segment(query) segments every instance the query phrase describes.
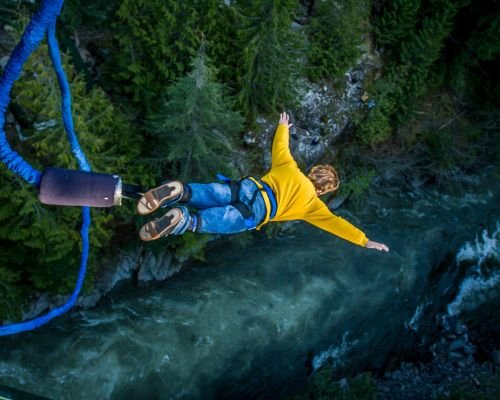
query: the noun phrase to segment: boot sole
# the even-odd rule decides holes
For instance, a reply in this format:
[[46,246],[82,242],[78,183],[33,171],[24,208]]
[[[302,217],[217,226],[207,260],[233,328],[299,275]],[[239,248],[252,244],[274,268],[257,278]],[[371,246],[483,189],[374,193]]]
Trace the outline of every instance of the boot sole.
[[183,214],[180,209],[175,208],[170,210],[162,217],[149,222],[142,226],[139,232],[140,239],[144,241],[150,241],[159,239],[159,238],[167,236],[175,227],[181,219]]
[[171,181],[156,188],[150,190],[143,195],[139,200],[137,204],[137,210],[138,214],[142,215],[146,215],[151,213],[155,211],[163,205],[169,201],[181,196],[183,192],[183,184],[179,181]]

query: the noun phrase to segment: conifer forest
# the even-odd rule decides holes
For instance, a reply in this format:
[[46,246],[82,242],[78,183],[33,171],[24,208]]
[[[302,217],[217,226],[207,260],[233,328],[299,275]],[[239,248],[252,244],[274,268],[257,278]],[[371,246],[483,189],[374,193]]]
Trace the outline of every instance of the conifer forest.
[[[295,127],[291,135],[299,138],[310,128],[303,112],[304,94],[312,87],[334,94],[346,91],[346,75],[369,55],[372,64],[365,72],[355,107],[346,110],[341,131],[316,159],[335,165],[343,181],[338,196],[350,202],[374,201],[381,193],[412,191],[419,188],[460,186],[467,174],[498,163],[499,141],[500,2],[493,0],[206,0],[66,0],[58,22],[58,35],[72,92],[75,129],[94,171],[119,174],[126,182],[151,187],[171,177],[189,182],[212,182],[218,172],[234,178],[253,174],[261,176],[267,169],[262,160],[262,138],[266,136],[269,144],[281,111],[289,112]],[[80,210],[75,207],[50,207],[41,205],[33,188],[2,167],[0,180],[0,320],[17,321],[35,294],[64,295],[72,291],[77,274],[80,250]],[[43,44],[29,59],[13,90],[5,128],[11,146],[37,168],[52,166],[77,169],[61,124],[59,91],[47,51]],[[98,272],[120,252],[139,245],[138,229],[145,221],[136,215],[132,200],[117,208],[92,210],[91,253],[84,291],[91,292]],[[5,0],[0,1],[0,67],[1,71],[39,1]],[[201,259],[212,238],[189,234],[149,246],[155,251],[166,247],[179,259]],[[320,128],[316,140],[325,140],[336,122],[324,107],[314,115]],[[270,236],[279,234],[279,225],[263,230]],[[310,166],[305,158],[298,164],[306,170]]]
[[[155,0],[87,1],[67,0],[59,21],[58,34],[64,50],[64,64],[72,85],[76,131],[95,171],[119,173],[128,182],[151,186],[170,176],[190,181],[209,182],[218,171],[233,177],[264,172],[256,148],[244,142],[244,134],[259,129],[258,118],[274,121],[282,109],[293,113],[300,105],[300,86],[310,82],[341,89],[344,75],[366,51],[377,53],[381,63],[364,80],[364,102],[372,101],[373,107],[362,107],[350,113],[346,132],[325,158],[336,165],[344,179],[343,190],[359,201],[389,187],[403,190],[417,179],[428,185],[460,184],[461,176],[498,156],[498,87],[500,18],[498,1],[442,0],[335,0],[313,1],[282,0],[234,1],[210,0]],[[67,293],[75,278],[79,250],[78,209],[42,207],[31,189],[2,167],[0,217],[0,283],[2,287],[0,317],[16,317],[31,292]],[[59,96],[46,49],[40,47],[30,59],[20,80],[16,83],[6,128],[15,149],[37,166],[75,167],[59,121]],[[85,285],[92,286],[92,276],[113,249],[136,240],[137,219],[130,204],[114,211],[93,210],[91,273]],[[2,57],[7,57],[37,4],[26,1],[3,0],[0,11]],[[203,248],[188,237],[167,244],[176,251],[197,256]]]

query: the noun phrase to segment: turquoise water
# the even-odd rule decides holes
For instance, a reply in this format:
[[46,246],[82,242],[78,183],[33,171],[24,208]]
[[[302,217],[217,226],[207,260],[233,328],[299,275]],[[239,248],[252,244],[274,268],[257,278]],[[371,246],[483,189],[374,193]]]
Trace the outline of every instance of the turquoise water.
[[472,181],[465,191],[454,195],[438,193],[406,194],[384,200],[384,205],[378,208],[368,205],[339,213],[364,230],[371,239],[387,243],[392,251],[388,254],[359,248],[303,223],[295,224],[291,232],[282,237],[269,239],[262,233],[256,233],[254,242],[244,247],[232,243],[210,250],[205,262],[192,264],[166,282],[145,287],[130,287],[110,296],[93,310],[76,312],[36,331],[15,337],[0,338],[0,383],[55,399],[114,398],[210,399],[281,398],[300,388],[314,369],[329,363],[341,374],[381,367],[390,352],[401,351],[415,344],[415,333],[406,327],[411,324],[422,339],[436,313],[460,314],[465,310],[471,310],[495,296],[498,288],[498,249],[500,192],[495,174]]

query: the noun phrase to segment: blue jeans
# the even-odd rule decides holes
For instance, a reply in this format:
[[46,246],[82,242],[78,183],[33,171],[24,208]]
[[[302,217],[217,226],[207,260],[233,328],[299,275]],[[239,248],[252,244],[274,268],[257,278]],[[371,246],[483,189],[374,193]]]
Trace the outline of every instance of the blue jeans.
[[[201,218],[201,223],[197,232],[208,233],[229,234],[242,232],[250,229],[245,223],[245,219],[242,215],[235,207],[231,205],[231,192],[229,184],[213,183],[207,184],[189,183],[192,193],[191,200],[186,204],[199,210],[197,214],[198,218]],[[256,190],[259,190],[254,182],[247,178],[241,181],[239,196],[240,201],[248,206]],[[251,208],[254,214],[254,220],[256,226],[264,220],[266,213],[266,207],[261,193],[259,191]]]

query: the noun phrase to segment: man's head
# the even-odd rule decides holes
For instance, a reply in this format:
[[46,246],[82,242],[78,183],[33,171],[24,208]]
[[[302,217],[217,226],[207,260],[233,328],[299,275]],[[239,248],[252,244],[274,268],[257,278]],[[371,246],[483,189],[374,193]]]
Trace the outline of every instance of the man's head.
[[311,170],[308,175],[308,177],[312,182],[316,190],[316,194],[319,196],[337,190],[340,184],[337,172],[332,166],[328,165],[315,165]]

